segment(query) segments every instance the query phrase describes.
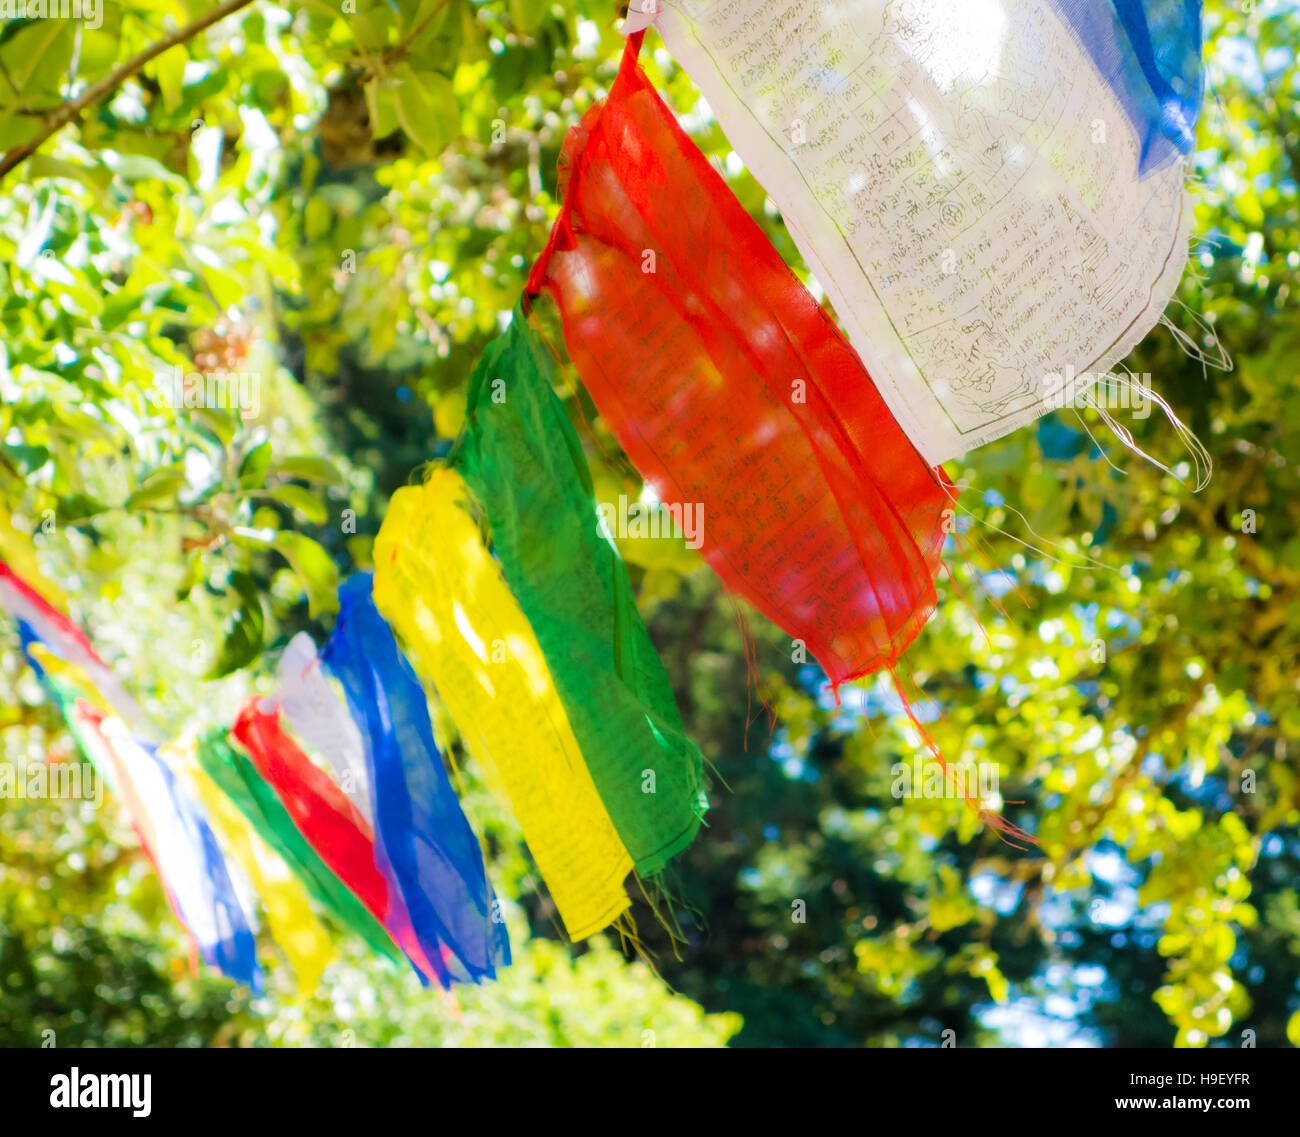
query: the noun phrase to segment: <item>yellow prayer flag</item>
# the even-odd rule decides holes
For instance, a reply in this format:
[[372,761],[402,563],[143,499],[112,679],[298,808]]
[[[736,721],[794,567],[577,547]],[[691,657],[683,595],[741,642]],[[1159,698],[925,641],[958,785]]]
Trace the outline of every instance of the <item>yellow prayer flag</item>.
[[607,926],[631,905],[624,884],[633,864],[593,783],[535,634],[486,547],[470,508],[472,495],[458,472],[437,466],[424,486],[401,489],[393,497],[374,547],[375,574],[374,595],[378,608],[415,655],[492,788],[509,802],[572,940],[580,940]]

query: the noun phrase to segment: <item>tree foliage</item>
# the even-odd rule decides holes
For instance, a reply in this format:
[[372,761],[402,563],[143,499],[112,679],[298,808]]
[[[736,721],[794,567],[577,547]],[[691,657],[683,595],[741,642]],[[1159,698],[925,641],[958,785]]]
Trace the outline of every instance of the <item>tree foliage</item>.
[[[1171,320],[1206,353],[1215,334],[1236,361],[1231,373],[1205,369],[1161,329],[1130,360],[1206,442],[1217,468],[1202,494],[1060,413],[949,465],[967,491],[940,610],[907,659],[930,734],[954,760],[997,764],[1008,815],[1041,838],[1036,850],[1007,847],[956,799],[895,798],[892,771],[923,748],[884,680],[834,700],[779,630],[737,611],[695,553],[669,541],[624,541],[638,596],[692,732],[716,770],[708,828],[680,863],[674,896],[682,948],[642,908],[639,932],[660,976],[608,943],[566,948],[511,822],[468,776],[470,817],[486,834],[519,957],[497,986],[457,994],[454,1008],[344,943],[319,992],[299,994],[282,966],[259,999],[209,976],[191,977],[159,887],[114,813],[68,802],[0,801],[0,1040],[35,1045],[48,1028],[65,1044],[718,1044],[899,1045],[1081,1039],[1117,1045],[1300,1044],[1300,787],[1294,763],[1300,727],[1300,384],[1300,128],[1294,7],[1208,2],[1211,95],[1195,164],[1198,246]],[[156,56],[78,112],[0,183],[0,501],[149,710],[171,730],[224,722],[248,691],[268,689],[275,652],[297,630],[329,631],[335,582],[367,561],[388,495],[455,439],[471,368],[515,302],[555,212],[555,163],[565,130],[604,93],[618,57],[617,7],[592,0],[314,0],[283,6],[255,0]],[[0,150],[14,155],[121,66],[213,9],[199,0],[135,0],[102,8],[102,21],[16,19],[0,27]],[[0,734],[9,763],[72,758],[72,743],[21,666],[11,630],[0,627]],[[780,219],[668,55],[656,50],[647,66],[697,140],[790,262],[800,264]],[[602,501],[642,488],[569,370],[561,392],[583,431]],[[1160,413],[1131,424],[1138,444],[1188,476]],[[187,406],[186,392],[233,375],[223,405]]]

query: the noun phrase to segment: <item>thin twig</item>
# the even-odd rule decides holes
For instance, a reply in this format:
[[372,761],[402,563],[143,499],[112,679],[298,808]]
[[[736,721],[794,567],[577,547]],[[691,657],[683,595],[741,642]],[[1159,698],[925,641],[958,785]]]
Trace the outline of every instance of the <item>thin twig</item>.
[[43,131],[33,140],[9,151],[0,160],[0,179],[37,151],[50,137],[89,107],[99,102],[119,87],[125,80],[141,70],[143,66],[170,48],[187,41],[200,32],[250,4],[253,0],[227,0],[216,8],[182,28],[171,33],[90,87],[79,97],[65,103],[53,113]]
[[2,60],[0,62],[0,77],[3,77],[16,96],[21,96],[21,93],[14,82]]

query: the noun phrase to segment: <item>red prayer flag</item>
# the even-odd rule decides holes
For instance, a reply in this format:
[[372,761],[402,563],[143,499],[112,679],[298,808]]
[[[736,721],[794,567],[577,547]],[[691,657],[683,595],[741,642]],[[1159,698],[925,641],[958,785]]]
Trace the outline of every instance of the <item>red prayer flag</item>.
[[664,506],[703,510],[703,555],[726,585],[807,646],[835,685],[892,666],[935,609],[935,583],[954,490],[941,471],[924,463],[882,400],[859,357],[679,125],[636,63],[642,35],[631,37],[610,96],[568,133],[560,163],[561,213],[529,280],[529,296],[546,291],[558,305],[570,356],[606,422]]
[[399,898],[394,897],[376,862],[372,827],[328,774],[310,760],[283,727],[279,708],[269,713],[259,710],[256,697],[244,705],[229,734],[247,751],[261,776],[273,788],[301,834],[325,864],[362,903],[425,976],[434,979],[438,975],[417,943],[409,914]]

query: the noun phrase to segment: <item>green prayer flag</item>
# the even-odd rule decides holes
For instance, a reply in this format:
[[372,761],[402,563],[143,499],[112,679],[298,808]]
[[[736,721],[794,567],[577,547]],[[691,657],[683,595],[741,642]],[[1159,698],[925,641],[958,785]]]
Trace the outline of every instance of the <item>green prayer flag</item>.
[[474,492],[483,511],[502,570],[540,644],[599,795],[640,875],[654,876],[696,837],[705,808],[701,752],[685,733],[669,680],[637,609],[625,565],[610,535],[602,528],[589,469],[577,434],[551,384],[554,362],[517,307],[510,328],[489,345],[471,380],[466,425],[451,461]]

